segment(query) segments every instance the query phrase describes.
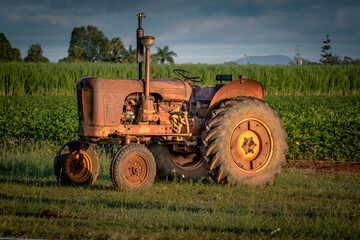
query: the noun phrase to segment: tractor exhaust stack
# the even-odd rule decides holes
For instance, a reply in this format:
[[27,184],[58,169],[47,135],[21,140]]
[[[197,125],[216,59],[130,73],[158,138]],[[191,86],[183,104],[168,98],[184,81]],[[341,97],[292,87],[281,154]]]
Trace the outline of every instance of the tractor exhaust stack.
[[144,95],[145,97],[142,102],[143,110],[143,120],[146,121],[152,121],[154,116],[153,113],[153,102],[150,98],[149,88],[150,86],[150,50],[151,46],[155,44],[155,38],[152,36],[145,36],[141,39],[143,39],[143,46],[144,44],[146,49],[145,68],[145,72],[144,91]]
[[153,44],[154,46],[155,40],[156,39],[152,36],[144,36],[143,39],[143,43],[145,46],[146,50],[145,69],[145,99],[148,99],[149,97],[149,93],[150,75],[150,49]]

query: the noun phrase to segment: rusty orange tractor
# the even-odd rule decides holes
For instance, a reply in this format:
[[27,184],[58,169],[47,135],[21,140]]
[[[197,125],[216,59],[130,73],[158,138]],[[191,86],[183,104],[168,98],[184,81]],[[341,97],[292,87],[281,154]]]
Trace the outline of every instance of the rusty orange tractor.
[[[288,148],[286,142],[287,134],[283,126],[283,122],[272,107],[263,101],[263,86],[259,82],[241,76],[233,81],[233,75],[217,75],[216,79],[220,83],[207,86],[199,85],[204,79],[193,73],[179,69],[172,71],[179,77],[170,79],[150,78],[150,49],[155,40],[153,36],[145,36],[142,27],[142,19],[146,16],[141,12],[138,16],[139,26],[137,30],[137,61],[139,65],[139,77],[135,79],[106,79],[95,77],[82,78],[76,83],[77,90],[79,125],[78,131],[79,139],[65,144],[57,153],[54,163],[55,174],[60,184],[67,185],[87,185],[95,182],[99,172],[99,160],[91,144],[117,144],[121,146],[113,157],[110,168],[110,174],[114,187],[119,190],[137,190],[151,187],[156,175],[159,179],[175,178],[195,179],[209,177],[219,183],[234,185],[264,185],[271,184],[285,162],[285,154]],[[145,79],[142,75],[142,65],[145,61]]]

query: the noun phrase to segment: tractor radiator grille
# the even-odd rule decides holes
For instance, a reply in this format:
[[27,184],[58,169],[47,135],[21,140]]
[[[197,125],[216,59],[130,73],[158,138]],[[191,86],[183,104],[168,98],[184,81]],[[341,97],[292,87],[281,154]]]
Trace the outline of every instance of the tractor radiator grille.
[[93,106],[93,90],[91,89],[85,89],[83,88],[77,91],[78,105],[79,124],[80,126],[91,125],[91,123],[93,119],[93,110],[92,112]]

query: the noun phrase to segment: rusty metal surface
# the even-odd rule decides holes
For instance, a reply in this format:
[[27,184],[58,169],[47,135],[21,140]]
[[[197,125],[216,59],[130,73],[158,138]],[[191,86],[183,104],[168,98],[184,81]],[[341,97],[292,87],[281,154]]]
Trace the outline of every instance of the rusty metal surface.
[[[178,109],[180,116],[185,113],[180,113],[181,102],[189,100],[193,89],[196,95],[195,100],[200,99],[210,101],[210,109],[213,104],[223,99],[240,96],[250,96],[263,98],[262,85],[254,80],[247,79],[235,81],[223,86],[219,85],[213,85],[205,87],[201,86],[194,87],[178,79],[150,79],[149,89],[150,95],[155,94],[161,97],[163,101],[155,111],[153,100],[142,100],[143,121],[156,121],[160,119],[160,125],[131,125],[131,132],[126,125],[122,125],[121,120],[124,116],[124,103],[127,96],[134,93],[143,93],[144,87],[143,81],[138,79],[113,79],[91,78],[83,78],[78,81],[79,115],[80,122],[79,129],[79,135],[85,137],[107,137],[111,135],[117,135],[122,136],[129,133],[138,135],[140,134],[156,136],[164,134],[164,136],[175,133],[189,135],[190,132],[197,136],[201,133],[201,129],[198,125],[204,123],[198,119],[192,118],[190,123],[187,116],[181,117],[182,121],[174,121],[174,110]],[[177,123],[178,129],[174,129],[174,122]],[[181,127],[178,122],[182,122]]]
[[217,102],[221,101],[220,100],[233,98],[239,96],[251,97],[255,97],[260,99],[263,100],[263,87],[261,83],[255,80],[249,79],[240,79],[229,83],[225,85],[221,88],[216,93],[212,99],[210,106]]
[[207,100],[211,101],[210,106],[219,101],[223,99],[231,98],[239,96],[254,97],[261,99],[263,99],[263,88],[260,82],[250,79],[239,79],[225,85],[217,84],[207,86],[197,90],[195,97],[196,100],[203,101]]
[[132,132],[139,132],[147,134],[152,133],[171,133],[172,131],[172,125],[168,124],[170,125],[119,125],[115,127],[108,127],[86,126],[79,126],[79,135],[81,136],[96,137],[107,137],[113,135],[118,135],[122,136]]
[[144,90],[145,98],[146,99],[150,98],[149,97],[150,78],[150,49],[153,44],[154,46],[155,40],[155,38],[151,36],[144,36],[142,39],[144,44],[146,48],[146,52],[145,67],[145,73],[146,75],[144,84],[145,84]]
[[111,136],[119,136],[123,137],[127,134],[134,136],[168,136],[189,137],[193,134],[184,132],[180,133],[174,132],[173,125],[120,125],[116,127],[105,127],[83,126],[79,126],[78,132],[79,136],[84,137],[88,137],[103,138]]
[[148,178],[149,174],[149,165],[148,161],[146,157],[139,153],[134,153],[125,159],[124,164],[122,170],[122,174],[124,178],[124,179],[130,186],[135,187],[144,183],[147,178]]
[[[103,92],[110,93],[121,93],[127,96],[132,93],[139,93],[143,92],[144,86],[142,80],[136,79],[107,79],[92,77],[86,77],[79,80],[77,84],[77,91],[82,90],[82,87],[89,90],[99,90]],[[181,80],[174,78],[167,79],[163,78],[151,78],[149,90],[150,94],[157,94],[161,96],[165,101],[173,100],[174,101],[180,101],[189,100],[190,96],[192,90],[190,85],[186,83]]]
[[206,119],[209,119],[213,110],[221,100],[233,98],[240,96],[249,97],[254,97],[263,100],[264,94],[263,87],[261,83],[255,80],[249,79],[241,79],[234,81],[227,84],[220,88],[213,97],[211,101],[208,109],[206,115]]
[[182,105],[182,102],[178,102],[168,101],[167,102],[163,102],[159,104],[158,110],[158,114],[160,119],[160,124],[163,125],[170,124],[171,122],[171,115],[173,114],[169,113],[175,110],[173,109],[180,109]]
[[185,82],[181,80],[173,78],[171,79],[154,78],[150,79],[150,93],[157,94],[161,95],[164,101],[184,101],[189,100],[192,90],[191,86]]
[[[133,93],[142,93],[144,88],[143,81],[138,79],[112,79],[94,78],[93,77],[80,79],[77,84],[78,94],[78,106],[80,126],[94,126],[98,127],[113,126],[119,126],[123,110],[124,102],[127,96]],[[150,94],[156,94],[161,97],[163,101],[183,101],[189,99],[191,92],[191,86],[178,79],[150,79],[150,86],[149,88]]]
[[142,114],[142,120],[146,122],[151,121],[157,121],[158,119],[159,118],[154,109],[153,102],[152,100],[146,99],[144,100],[142,100],[142,109],[143,107]]

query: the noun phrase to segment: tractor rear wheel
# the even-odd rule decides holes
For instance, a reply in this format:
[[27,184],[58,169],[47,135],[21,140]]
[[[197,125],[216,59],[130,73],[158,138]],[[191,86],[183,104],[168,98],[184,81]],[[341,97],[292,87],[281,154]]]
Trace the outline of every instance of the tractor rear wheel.
[[192,180],[197,180],[203,178],[208,178],[208,172],[206,167],[204,166],[203,161],[201,154],[185,154],[174,152],[171,145],[164,144],[162,145],[155,142],[150,142],[148,145],[149,149],[153,154],[156,160],[157,166],[157,177],[161,180],[167,179],[171,180],[175,178],[177,179]]
[[156,165],[153,154],[142,144],[128,144],[118,150],[113,159],[111,163],[110,169],[110,173],[111,179],[115,188],[120,191],[125,190],[140,190],[145,189],[150,187],[154,181],[156,173]]
[[71,141],[67,143],[58,151],[56,156],[54,160],[54,167],[55,175],[60,185],[86,185],[93,184],[96,180],[99,173],[99,161],[98,157],[96,153],[90,145],[86,144],[82,144],[77,140],[75,141]]
[[239,97],[233,99],[225,100],[219,107],[212,112],[212,116],[206,123],[205,130],[202,135],[203,145],[202,152],[211,178],[218,182],[225,183],[231,185],[253,185],[262,186],[272,184],[275,177],[280,174],[282,165],[286,163],[285,154],[289,148],[286,142],[287,134],[283,126],[283,122],[274,109],[268,104],[256,98]]

